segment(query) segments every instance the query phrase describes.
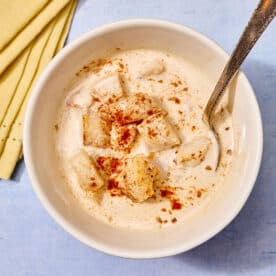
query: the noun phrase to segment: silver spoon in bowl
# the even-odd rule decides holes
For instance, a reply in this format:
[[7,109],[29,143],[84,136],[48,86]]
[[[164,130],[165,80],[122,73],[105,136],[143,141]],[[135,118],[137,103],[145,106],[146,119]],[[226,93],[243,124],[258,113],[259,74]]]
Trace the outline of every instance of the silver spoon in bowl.
[[215,163],[216,170],[220,162],[221,154],[221,147],[220,143],[219,136],[215,128],[214,121],[214,116],[216,109],[222,98],[229,83],[237,72],[242,63],[257,41],[266,28],[275,16],[276,14],[276,0],[261,0],[253,14],[240,38],[238,43],[236,47],[232,53],[210,97],[204,110],[203,116],[203,120],[208,127],[210,128],[210,132],[213,137],[213,141],[217,142],[215,146],[217,153],[217,159]]

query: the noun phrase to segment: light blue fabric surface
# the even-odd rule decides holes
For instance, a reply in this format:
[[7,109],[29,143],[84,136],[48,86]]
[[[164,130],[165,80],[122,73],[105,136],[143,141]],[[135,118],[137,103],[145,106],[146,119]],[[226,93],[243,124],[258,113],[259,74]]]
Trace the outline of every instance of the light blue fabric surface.
[[[256,92],[262,112],[264,125],[264,153],[262,167],[255,188],[244,208],[235,220],[222,232],[210,241],[187,253],[167,258],[151,260],[129,260],[106,255],[83,245],[68,234],[56,224],[43,208],[33,191],[23,162],[19,164],[12,181],[0,181],[0,276],[29,275],[159,275],[276,275],[276,114],[276,19],[268,29],[246,61],[243,67]],[[234,46],[253,9],[256,5],[257,0],[192,0],[141,0],[137,1],[123,0],[84,0],[79,3],[68,40],[69,42],[95,27],[107,23],[122,19],[144,17],[166,19],[190,26],[206,35],[217,42],[229,52]]]

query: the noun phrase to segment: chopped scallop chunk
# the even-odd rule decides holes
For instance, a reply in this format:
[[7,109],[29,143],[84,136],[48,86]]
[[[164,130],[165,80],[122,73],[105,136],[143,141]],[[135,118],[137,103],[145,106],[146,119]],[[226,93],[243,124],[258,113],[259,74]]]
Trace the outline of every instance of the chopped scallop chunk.
[[109,104],[108,103],[104,104],[99,107],[99,111],[100,117],[109,122],[116,122],[122,125],[132,123],[139,122],[144,119],[153,114],[157,113],[161,113],[162,111],[158,105],[148,95],[141,93],[130,95],[126,97],[121,98],[116,102]]
[[143,65],[143,67],[141,71],[139,72],[139,76],[142,77],[147,77],[147,76],[160,74],[165,71],[165,67],[161,59],[155,58],[149,61],[146,61]]
[[188,166],[193,167],[197,166],[198,165],[203,161],[205,160],[205,157],[209,149],[211,144],[211,140],[209,138],[205,137],[197,137],[194,139],[189,143],[181,145],[177,153],[177,160],[179,164]]
[[137,128],[135,124],[130,124],[121,126],[121,125],[114,124],[112,125],[111,136],[111,145],[114,150],[129,152],[131,151],[131,147],[132,147],[136,139],[137,133]]
[[94,164],[94,162],[87,153],[86,151],[82,150],[81,151],[71,158],[70,162],[72,167],[78,178],[80,184],[83,190],[88,191],[95,191],[102,187],[104,184],[104,182],[101,176],[97,170]]
[[158,151],[164,150],[180,144],[181,142],[175,131],[165,117],[161,114],[157,114],[150,116],[146,119],[138,126],[138,130],[145,142],[149,151],[153,152]]
[[90,110],[83,116],[83,141],[84,145],[90,145],[101,148],[105,148],[110,145],[110,139],[109,128],[105,121],[104,121],[94,112]]
[[83,85],[78,87],[68,96],[66,100],[66,104],[71,107],[80,108],[88,108],[93,102],[92,98],[90,94],[90,90],[87,85]]
[[120,98],[123,94],[123,89],[122,89],[120,77],[118,73],[114,74],[104,78],[101,80],[96,84],[94,86],[91,92],[93,96],[99,97],[101,101],[105,101],[109,99],[110,98]]
[[151,197],[154,193],[153,185],[156,177],[158,173],[157,169],[151,165],[145,157],[141,155],[139,155],[133,158],[126,159],[122,171],[116,180],[118,181],[119,185],[125,189],[126,195],[130,198],[135,202],[142,202],[146,200]]

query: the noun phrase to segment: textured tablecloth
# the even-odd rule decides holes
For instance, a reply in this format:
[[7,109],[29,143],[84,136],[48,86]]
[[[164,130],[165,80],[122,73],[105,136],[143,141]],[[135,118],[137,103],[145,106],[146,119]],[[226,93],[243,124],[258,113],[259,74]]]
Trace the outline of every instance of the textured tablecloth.
[[[45,211],[33,191],[23,161],[18,166],[12,181],[0,181],[0,276],[29,275],[121,275],[234,275],[276,275],[276,114],[276,19],[269,27],[248,58],[243,67],[256,92],[262,112],[264,125],[264,152],[262,165],[259,176],[252,194],[240,214],[226,229],[211,240],[189,252],[171,257],[152,260],[131,260],[105,255],[82,244],[61,229]],[[253,9],[257,5],[257,0],[193,0],[131,0],[80,0],[68,40],[69,42],[95,27],[107,23],[122,19],[143,17],[164,19],[174,21],[191,27],[201,32],[217,42],[230,53],[234,46]]]

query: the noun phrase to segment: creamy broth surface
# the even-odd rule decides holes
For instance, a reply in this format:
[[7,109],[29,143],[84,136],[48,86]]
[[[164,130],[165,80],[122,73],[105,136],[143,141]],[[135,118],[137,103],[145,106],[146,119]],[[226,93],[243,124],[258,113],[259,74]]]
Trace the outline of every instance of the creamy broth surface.
[[[60,109],[55,127],[55,146],[62,175],[77,200],[87,212],[98,219],[105,222],[118,227],[127,227],[135,229],[148,229],[168,227],[177,224],[185,223],[185,219],[196,211],[200,210],[208,200],[212,200],[213,193],[222,185],[230,169],[234,150],[234,138],[232,121],[225,107],[220,112],[223,119],[219,121],[217,125],[222,145],[222,153],[220,166],[215,170],[216,151],[212,137],[202,121],[202,115],[204,107],[213,88],[207,76],[203,74],[200,70],[182,58],[165,52],[141,49],[125,51],[118,49],[115,53],[104,59],[92,61],[81,69],[76,75],[67,91]],[[119,77],[123,97],[140,93],[145,94],[154,100],[164,113],[164,117],[179,139],[180,143],[160,150],[151,150],[150,146],[146,144],[141,131],[141,124],[150,117],[151,113],[141,122],[137,122],[138,133],[129,151],[119,151],[109,147],[100,147],[84,142],[83,127],[84,129],[83,117],[87,110],[97,111],[101,105],[108,101],[108,96],[102,97],[96,97],[93,93],[93,89],[106,78],[112,76]],[[153,185],[154,194],[142,202],[137,202],[109,185],[109,177],[103,177],[104,185],[98,192],[83,189],[80,183],[80,178],[72,166],[72,158],[81,150],[85,150],[94,161],[95,167],[99,168],[98,157],[107,156],[116,158],[120,161],[124,159],[142,155],[158,170],[158,176]],[[182,164],[178,155],[185,145],[189,145],[199,137],[203,138],[210,143],[204,157],[195,165],[188,162]]]

